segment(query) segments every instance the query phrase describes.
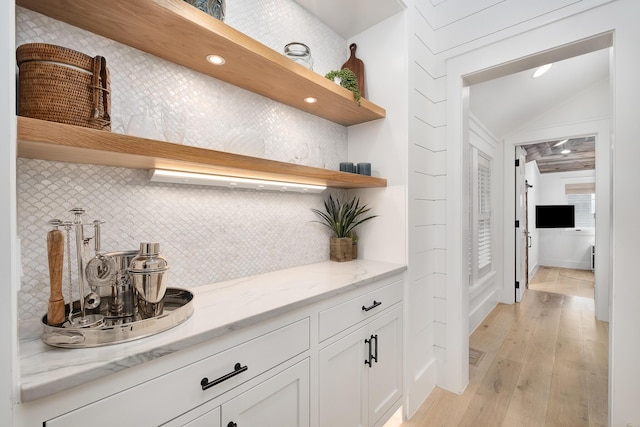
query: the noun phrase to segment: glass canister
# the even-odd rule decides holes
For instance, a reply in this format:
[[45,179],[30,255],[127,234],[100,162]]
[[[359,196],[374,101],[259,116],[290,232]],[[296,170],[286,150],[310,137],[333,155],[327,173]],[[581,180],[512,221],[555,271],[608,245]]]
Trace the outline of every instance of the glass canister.
[[284,48],[284,54],[290,59],[304,66],[309,69],[313,70],[313,60],[309,47],[302,43],[297,42],[293,42],[288,44]]

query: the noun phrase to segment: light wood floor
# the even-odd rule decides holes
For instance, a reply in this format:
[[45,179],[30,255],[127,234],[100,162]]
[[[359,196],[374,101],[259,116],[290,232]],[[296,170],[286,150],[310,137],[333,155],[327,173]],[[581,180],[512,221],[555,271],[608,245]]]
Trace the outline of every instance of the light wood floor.
[[[437,388],[411,420],[401,424],[402,427],[452,426],[556,427],[607,426],[608,324],[595,320],[593,298],[569,295],[572,291],[577,295],[584,294],[591,273],[591,289],[593,285],[592,273],[573,270],[542,268],[531,281],[534,287],[545,287],[545,291],[529,288],[522,303],[509,305],[499,304],[470,337],[470,347],[485,352],[477,367],[470,364],[470,384],[461,396]],[[554,288],[551,282],[558,282]]]
[[580,296],[590,298],[594,298],[594,273],[589,270],[581,270],[551,267],[547,267],[541,266],[529,283],[529,289],[558,293],[574,296]]

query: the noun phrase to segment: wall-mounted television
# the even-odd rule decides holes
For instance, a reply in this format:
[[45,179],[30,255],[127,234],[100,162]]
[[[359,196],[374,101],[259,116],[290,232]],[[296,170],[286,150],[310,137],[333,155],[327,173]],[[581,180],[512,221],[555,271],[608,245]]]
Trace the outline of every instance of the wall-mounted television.
[[536,228],[575,228],[575,205],[536,205]]

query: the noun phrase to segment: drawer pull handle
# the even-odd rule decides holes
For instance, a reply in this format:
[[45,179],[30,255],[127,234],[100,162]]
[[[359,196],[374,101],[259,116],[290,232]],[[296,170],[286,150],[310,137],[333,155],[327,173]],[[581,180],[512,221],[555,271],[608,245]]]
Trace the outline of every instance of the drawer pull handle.
[[248,370],[248,366],[243,366],[239,363],[236,363],[234,367],[234,371],[227,374],[213,381],[209,382],[207,377],[204,377],[201,381],[202,391],[206,390],[227,380],[239,374]]
[[371,310],[381,305],[382,303],[383,302],[378,302],[374,300],[372,305],[368,307],[362,306],[362,310],[366,312]]

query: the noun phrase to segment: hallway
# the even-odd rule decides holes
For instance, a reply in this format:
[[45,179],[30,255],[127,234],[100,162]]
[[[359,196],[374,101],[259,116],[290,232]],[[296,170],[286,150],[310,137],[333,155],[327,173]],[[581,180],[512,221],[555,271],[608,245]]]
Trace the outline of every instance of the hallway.
[[[590,276],[575,270],[561,272],[556,269],[543,268],[531,282],[562,294],[532,289],[528,290],[521,304],[499,304],[470,337],[470,348],[484,352],[475,366],[470,364],[470,382],[464,393],[459,396],[441,389],[435,390],[411,421],[401,424],[402,427],[448,426],[560,427],[606,426],[608,402],[608,324],[594,319],[594,298],[569,295],[568,284],[580,281],[578,295],[583,293]],[[556,279],[559,283],[557,289],[551,286]]]

